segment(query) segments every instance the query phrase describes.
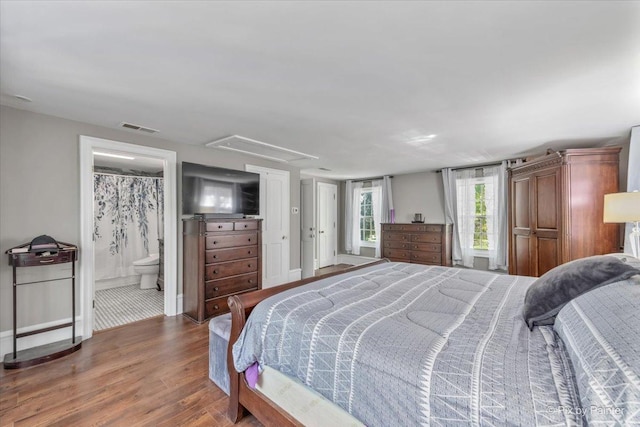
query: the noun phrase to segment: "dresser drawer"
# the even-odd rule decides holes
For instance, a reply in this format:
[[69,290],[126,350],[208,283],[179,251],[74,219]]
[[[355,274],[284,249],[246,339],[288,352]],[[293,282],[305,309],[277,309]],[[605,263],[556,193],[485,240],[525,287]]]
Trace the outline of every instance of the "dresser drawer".
[[205,319],[219,315],[225,313],[229,311],[227,299],[227,295],[219,298],[209,300],[205,302]]
[[257,230],[258,222],[254,221],[238,221],[234,223],[234,229],[237,230]]
[[249,258],[245,260],[233,261],[210,265],[205,266],[205,281],[213,280],[246,273],[257,271],[258,263],[257,258]]
[[227,249],[211,250],[205,252],[205,263],[208,264],[248,258],[256,257],[258,252],[257,246],[248,246],[244,247]]
[[397,249],[410,249],[411,245],[411,244],[405,241],[389,241],[385,240],[384,244],[384,248]]
[[209,250],[214,249],[253,245],[257,244],[257,233],[245,233],[241,234],[234,234],[215,236],[217,235],[207,236],[205,240],[205,249]]
[[402,260],[409,262],[411,253],[409,250],[395,249],[391,249],[385,248],[383,252],[383,257],[388,258]]
[[435,252],[440,253],[442,249],[442,245],[438,243],[439,244],[431,243],[412,243],[410,246],[413,251]]
[[232,222],[207,222],[206,225],[206,232],[225,231],[230,231],[234,229],[234,223]]
[[388,232],[390,233],[385,233],[384,240],[387,241],[404,241],[408,242],[412,239],[410,239],[411,235],[409,234],[393,232]]
[[425,233],[423,234],[416,234],[411,236],[411,242],[424,243],[441,243],[442,238],[441,234],[431,233]]
[[383,224],[383,231],[397,231],[414,232],[425,231],[426,229],[424,224]]
[[417,263],[423,263],[428,264],[441,265],[441,261],[442,261],[440,253],[430,252],[411,252],[411,261]]
[[424,231],[428,232],[441,233],[443,232],[443,225],[435,224],[428,224],[424,225]]
[[222,296],[250,290],[256,290],[257,288],[258,280],[257,273],[250,273],[223,279],[209,281],[205,283],[205,299],[216,298]]

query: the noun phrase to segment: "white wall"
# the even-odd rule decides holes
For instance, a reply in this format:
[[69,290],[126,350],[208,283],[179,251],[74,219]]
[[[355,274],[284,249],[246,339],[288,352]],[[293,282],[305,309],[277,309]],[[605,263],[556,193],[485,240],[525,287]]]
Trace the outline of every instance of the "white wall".
[[[185,161],[243,170],[246,163],[278,169],[288,170],[290,174],[290,194],[291,206],[300,206],[299,169],[249,156],[193,145],[181,144],[128,131],[106,128],[1,106],[0,111],[0,247],[1,253],[40,234],[48,234],[59,240],[79,244],[79,136],[84,135],[175,151],[177,155],[178,166],[177,177],[181,176],[180,162]],[[70,317],[71,310],[69,285],[61,281],[54,285],[36,285],[19,289],[18,326],[25,327]],[[0,264],[0,333],[12,329],[12,283],[11,268],[5,259]],[[299,215],[290,215],[290,268],[300,268],[300,228]],[[165,212],[165,219],[177,221],[178,245],[178,294],[182,293],[182,257],[181,242],[182,224],[179,212]],[[69,266],[47,269],[43,274],[65,274]],[[178,179],[178,210],[180,207],[180,179]],[[38,274],[24,271],[20,274]]]

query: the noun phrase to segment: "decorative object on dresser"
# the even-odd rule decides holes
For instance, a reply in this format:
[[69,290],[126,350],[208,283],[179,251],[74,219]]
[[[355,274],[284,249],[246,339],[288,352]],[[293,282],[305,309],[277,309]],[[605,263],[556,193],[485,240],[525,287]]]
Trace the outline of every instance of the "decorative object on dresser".
[[183,314],[200,324],[211,317],[228,312],[227,298],[232,295],[260,289],[262,277],[261,240],[261,219],[235,219],[225,218],[215,219],[194,218],[183,220]]
[[[3,365],[5,369],[11,369],[27,367],[47,362],[59,358],[76,351],[81,348],[82,336],[76,336],[75,320],[76,316],[75,305],[75,266],[78,250],[77,246],[68,243],[58,242],[49,236],[43,235],[35,238],[32,241],[7,250],[10,265],[12,266],[13,288],[13,351],[5,355]],[[70,280],[71,288],[70,296],[71,302],[71,320],[65,323],[20,333],[17,330],[17,317],[18,286],[47,283],[61,280]],[[71,263],[71,269],[70,276],[61,277],[57,276],[51,279],[35,280],[19,283],[17,277],[17,268],[47,266]],[[20,338],[69,327],[71,328],[71,337],[68,339],[18,351],[17,340]],[[31,296],[29,303],[41,305],[42,301],[38,302]]]
[[619,159],[620,146],[588,149],[568,149],[548,154],[511,168],[509,172],[509,208],[510,252],[509,273],[514,275],[539,276],[559,265],[573,260],[589,256],[619,252],[619,225],[603,223],[603,198],[605,194],[618,192],[619,178]]
[[382,223],[382,239],[383,257],[395,261],[435,265],[452,266],[451,242],[452,230],[451,224],[420,224],[414,223],[408,224],[396,223]]

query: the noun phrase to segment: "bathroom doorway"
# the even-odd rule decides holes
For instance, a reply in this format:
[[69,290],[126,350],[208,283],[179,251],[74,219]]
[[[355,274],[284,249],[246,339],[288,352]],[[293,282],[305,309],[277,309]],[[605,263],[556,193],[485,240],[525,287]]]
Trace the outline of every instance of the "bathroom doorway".
[[93,152],[94,239],[94,331],[103,330],[164,314],[164,292],[161,261],[163,257],[164,192],[163,177],[163,160],[103,149]]
[[[159,314],[177,315],[177,266],[176,223],[171,213],[176,210],[176,152],[84,136],[80,136],[81,250],[79,272],[81,287],[81,325],[84,339],[91,337],[94,331],[116,326]],[[101,304],[110,304],[106,312],[112,318],[107,319],[97,310]],[[136,305],[136,297],[147,307]]]

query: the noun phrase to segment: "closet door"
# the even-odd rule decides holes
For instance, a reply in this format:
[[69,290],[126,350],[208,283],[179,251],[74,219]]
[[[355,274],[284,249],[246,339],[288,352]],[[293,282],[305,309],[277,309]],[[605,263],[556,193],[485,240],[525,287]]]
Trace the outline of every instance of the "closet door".
[[538,277],[555,267],[561,264],[561,196],[561,169],[557,167],[537,172],[532,177],[532,198],[531,202],[532,212],[531,224],[532,246],[532,275]]

